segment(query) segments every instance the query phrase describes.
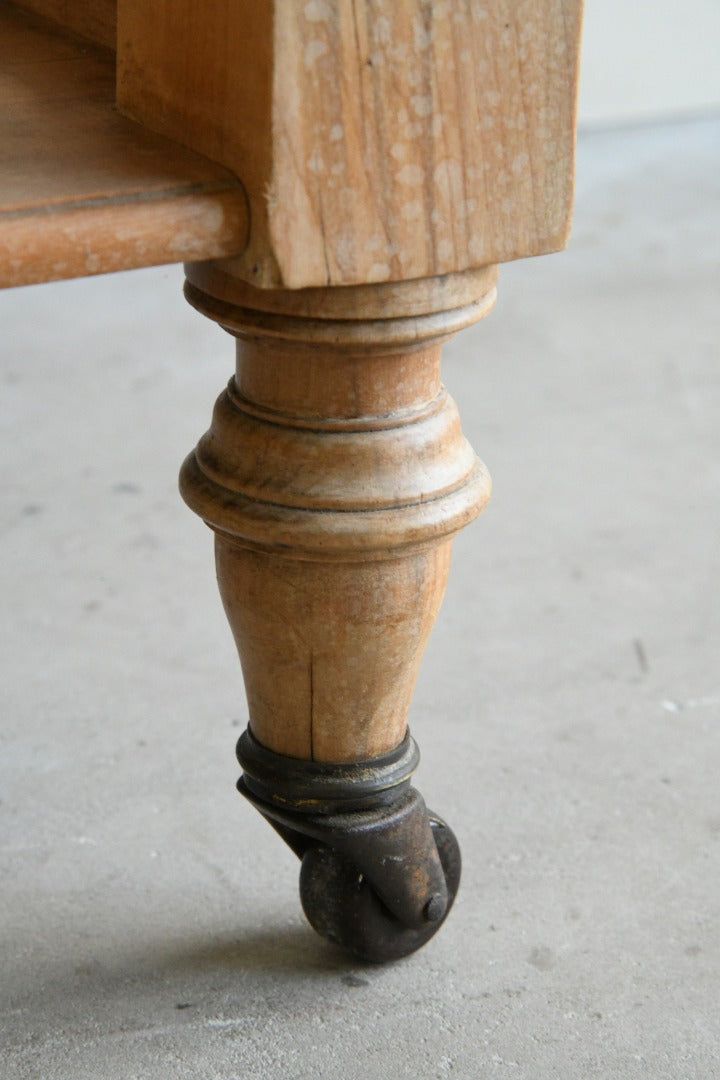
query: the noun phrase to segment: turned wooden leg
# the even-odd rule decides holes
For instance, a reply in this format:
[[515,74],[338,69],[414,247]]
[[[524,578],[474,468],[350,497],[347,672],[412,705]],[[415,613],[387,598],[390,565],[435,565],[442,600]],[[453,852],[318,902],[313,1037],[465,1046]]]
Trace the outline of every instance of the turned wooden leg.
[[214,265],[189,266],[187,298],[237,338],[237,372],[216,404],[211,427],[182,467],[181,489],[186,502],[215,530],[218,583],[243,668],[250,720],[238,751],[245,773],[241,787],[303,860],[301,891],[306,912],[317,929],[370,959],[384,959],[416,949],[443,922],[457,886],[459,859],[452,834],[408,785],[418,755],[407,733],[407,715],[418,667],[445,590],[453,535],[482,510],[491,492],[488,474],[462,435],[456,406],[440,382],[440,347],[446,337],[486,314],[494,299],[495,268],[402,284],[288,291],[255,290]]

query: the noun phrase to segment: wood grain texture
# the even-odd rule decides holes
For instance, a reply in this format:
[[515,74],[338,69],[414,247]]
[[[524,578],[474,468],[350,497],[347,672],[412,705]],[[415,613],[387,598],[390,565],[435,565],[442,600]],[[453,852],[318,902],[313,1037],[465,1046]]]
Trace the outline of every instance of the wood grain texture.
[[242,248],[246,234],[244,207],[235,190],[214,189],[209,186],[171,190],[148,197],[145,192],[138,200],[129,195],[86,200],[78,198],[46,209],[40,206],[13,212],[0,211],[0,288],[74,278],[147,266],[181,262],[188,258],[200,258]]
[[114,50],[116,45],[117,11],[117,0],[22,0],[16,6],[56,23],[63,28],[104,47]]
[[[219,588],[241,658],[253,732],[262,744],[282,754],[325,761],[357,761],[392,749],[404,737],[409,704],[420,660],[444,593],[453,535],[481,511],[490,495],[490,478],[463,436],[455,405],[440,381],[440,343],[456,329],[489,310],[494,293],[494,275],[485,272],[474,280],[489,293],[448,311],[432,311],[430,282],[417,282],[417,314],[412,317],[411,286],[399,291],[391,284],[347,290],[338,302],[333,289],[325,302],[331,318],[297,314],[297,296],[238,286],[235,307],[228,297],[220,308],[194,284],[188,298],[238,337],[236,375],[216,405],[211,426],[183,467],[180,487],[185,500],[215,531]],[[437,297],[467,293],[468,282],[437,282]],[[285,294],[291,313],[281,313]]]
[[235,272],[262,286],[301,288],[423,278],[559,249],[567,242],[572,200],[574,136],[581,0],[272,0],[258,6],[247,0],[198,6],[187,0],[159,0],[148,14],[142,0],[119,0],[119,103],[129,114],[228,165],[244,180],[252,206],[251,241]]
[[274,170],[270,188],[272,242],[287,285],[416,278],[441,274],[561,248],[566,242],[571,204],[574,109],[571,95],[577,51],[577,4],[556,2],[381,0],[339,3],[316,0],[302,4],[285,2],[276,23],[275,85],[273,98]]
[[266,191],[272,166],[272,136],[271,132],[274,0],[209,0],[201,4],[194,0],[119,0],[118,9],[117,106],[126,114],[146,126],[228,167],[241,179],[248,195],[252,224],[248,246],[240,260],[250,281],[280,282],[269,246]]
[[409,706],[422,656],[444,594],[450,564],[451,542],[401,558],[374,563],[309,563],[261,553],[237,546],[219,534],[216,538],[216,560],[219,588],[240,656],[253,734],[265,747],[289,756],[318,761],[361,761],[394,748],[405,736]]
[[0,168],[0,286],[24,284],[162,263],[232,254],[243,248],[247,234],[247,204],[241,184],[227,170],[128,121],[114,109],[114,67],[112,55],[56,30],[42,20],[5,5],[0,8]]

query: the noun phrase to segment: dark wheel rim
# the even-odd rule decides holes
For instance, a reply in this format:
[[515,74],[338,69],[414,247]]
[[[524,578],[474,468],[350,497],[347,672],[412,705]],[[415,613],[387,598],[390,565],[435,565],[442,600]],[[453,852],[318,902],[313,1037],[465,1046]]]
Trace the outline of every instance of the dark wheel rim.
[[378,963],[401,958],[419,949],[436,933],[447,917],[459,887],[461,868],[460,850],[454,834],[444,821],[431,813],[429,818],[448,890],[448,905],[442,917],[419,928],[405,926],[393,916],[378,897],[369,880],[345,857],[325,845],[312,846],[303,856],[300,874],[300,896],[304,912],[310,924],[323,937],[343,947],[362,960]]

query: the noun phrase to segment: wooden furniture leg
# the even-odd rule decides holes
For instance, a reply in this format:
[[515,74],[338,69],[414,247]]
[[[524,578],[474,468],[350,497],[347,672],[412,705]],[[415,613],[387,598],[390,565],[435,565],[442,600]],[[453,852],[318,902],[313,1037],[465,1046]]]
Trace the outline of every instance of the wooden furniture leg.
[[[0,286],[182,259],[188,262],[188,300],[237,338],[237,373],[215,408],[212,426],[182,470],[182,494],[215,532],[219,588],[241,657],[251,720],[237,750],[244,773],[239,786],[302,860],[301,895],[309,920],[321,933],[371,960],[409,953],[433,935],[450,908],[459,880],[459,854],[452,832],[409,785],[418,752],[407,732],[407,712],[420,659],[444,592],[452,538],[488,501],[490,479],[461,434],[456,408],[440,382],[440,343],[493,306],[496,263],[558,250],[567,242],[572,205],[575,111],[582,0],[540,0],[516,5],[489,0],[263,0],[99,0],[74,6],[56,0],[22,0],[22,5],[53,17],[53,25],[14,9],[0,13],[0,52],[5,54],[7,113],[0,136]],[[66,37],[65,26],[97,46]]]
[[[490,494],[489,475],[462,435],[456,406],[440,381],[441,341],[487,313],[495,297],[495,267],[406,284],[292,291],[256,289],[204,265],[188,267],[187,299],[237,338],[237,372],[216,405],[210,430],[184,464],[180,484],[185,501],[215,530],[218,583],[242,664],[251,722],[238,750],[246,775],[241,787],[304,859],[300,893],[310,921],[323,933],[375,961],[412,951],[438,928],[452,901],[460,870],[456,844],[445,824],[429,816],[408,781],[417,756],[407,732],[407,713],[421,656],[444,594],[453,535],[482,510]],[[380,862],[392,848],[397,866],[391,881]]]
[[461,435],[456,410],[439,381],[439,343],[492,306],[495,263],[561,249],[567,240],[572,200],[575,94],[582,0],[542,0],[516,5],[486,0],[387,0],[257,1],[121,0],[118,9],[118,105],[126,115],[224,165],[239,177],[247,196],[247,243],[232,259],[189,266],[188,299],[238,338],[238,374],[217,404],[211,428],[183,469],[184,498],[215,530],[219,585],[243,665],[251,720],[238,752],[244,773],[240,786],[302,859],[301,897],[314,927],[372,960],[409,953],[434,932],[450,908],[460,869],[451,830],[428,813],[408,782],[417,754],[406,732],[408,705],[421,655],[444,591],[452,535],[481,509],[490,493],[488,477]]

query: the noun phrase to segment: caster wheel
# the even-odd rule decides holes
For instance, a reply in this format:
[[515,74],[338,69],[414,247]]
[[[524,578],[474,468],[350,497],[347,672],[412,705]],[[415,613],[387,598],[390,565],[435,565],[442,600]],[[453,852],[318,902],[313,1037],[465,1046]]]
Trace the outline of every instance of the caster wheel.
[[381,901],[366,876],[344,856],[324,844],[310,847],[303,856],[300,874],[300,896],[304,912],[311,926],[323,937],[343,947],[360,959],[374,963],[381,963],[401,958],[419,949],[435,934],[447,917],[459,886],[461,866],[460,849],[454,834],[444,821],[431,814],[429,819],[446,882],[448,897],[447,907],[439,918],[433,919],[431,910],[423,927],[408,927],[395,917]]

